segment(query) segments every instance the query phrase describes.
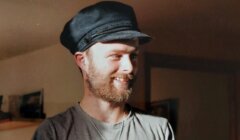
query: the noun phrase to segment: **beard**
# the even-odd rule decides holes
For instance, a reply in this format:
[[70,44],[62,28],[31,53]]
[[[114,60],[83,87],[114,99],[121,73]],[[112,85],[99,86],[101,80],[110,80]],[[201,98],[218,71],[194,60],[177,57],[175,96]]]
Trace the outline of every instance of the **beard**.
[[89,89],[93,94],[93,95],[106,101],[109,102],[116,104],[122,103],[127,101],[132,92],[134,80],[134,75],[130,74],[115,74],[109,75],[107,76],[101,73],[96,69],[95,65],[91,62],[87,76],[86,81],[87,84]]

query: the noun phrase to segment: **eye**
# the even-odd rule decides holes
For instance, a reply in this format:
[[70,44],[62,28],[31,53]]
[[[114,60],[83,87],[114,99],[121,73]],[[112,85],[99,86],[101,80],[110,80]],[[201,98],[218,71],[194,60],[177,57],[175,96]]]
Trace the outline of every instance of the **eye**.
[[136,60],[138,56],[138,54],[136,53],[132,53],[130,56],[131,61],[132,60]]
[[123,56],[118,54],[117,54],[113,54],[109,56],[110,59],[114,60],[118,60]]

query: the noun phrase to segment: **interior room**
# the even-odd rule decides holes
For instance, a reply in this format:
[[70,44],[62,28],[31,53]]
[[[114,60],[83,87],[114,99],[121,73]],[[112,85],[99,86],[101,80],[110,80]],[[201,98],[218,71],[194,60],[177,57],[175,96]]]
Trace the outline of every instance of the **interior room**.
[[[201,0],[189,1],[183,0],[177,1],[159,0],[155,1],[141,0],[121,0],[123,2],[133,6],[136,12],[139,26],[142,31],[152,36],[152,41],[148,44],[144,45],[140,57],[138,77],[135,87],[135,92],[129,100],[129,104],[156,115],[167,117],[172,125],[177,140],[240,140],[240,38],[240,8],[240,2],[236,0]],[[0,4],[0,85],[0,113],[6,113],[4,117],[0,122],[0,140],[30,140],[36,129],[43,119],[57,114],[78,103],[83,95],[83,86],[82,77],[71,53],[60,44],[59,37],[65,23],[82,8],[99,1],[93,0],[1,0]],[[17,119],[23,112],[13,113],[19,103],[19,98],[25,98],[25,102],[30,99],[30,94],[32,100],[41,105],[37,106],[41,113],[24,119]],[[15,115],[13,119],[8,116],[10,112]]]

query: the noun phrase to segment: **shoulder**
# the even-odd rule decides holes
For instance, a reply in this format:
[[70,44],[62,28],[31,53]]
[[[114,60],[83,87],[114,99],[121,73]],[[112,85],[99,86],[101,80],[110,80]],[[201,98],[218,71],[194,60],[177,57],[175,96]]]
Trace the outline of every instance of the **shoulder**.
[[73,121],[72,119],[74,112],[75,107],[71,107],[64,112],[58,114],[52,117],[50,117],[46,119],[40,124],[35,133],[33,139],[36,140],[42,140],[55,139],[59,132],[62,133],[64,133],[67,127],[71,127],[72,121]]
[[153,135],[158,137],[158,135],[161,139],[170,140],[174,140],[174,134],[172,130],[172,128],[170,124],[167,119],[162,117],[156,116],[151,115],[145,112],[135,108],[133,108],[132,111],[133,116],[135,125],[137,122],[139,126],[139,127],[143,128],[150,136]]
[[71,107],[65,111],[54,116],[48,118],[44,120],[40,126],[39,127],[39,128],[43,128],[48,127],[48,128],[61,127],[66,127],[66,125],[70,125],[73,120],[72,118],[75,116],[75,107]]
[[159,116],[155,116],[148,113],[144,111],[140,110],[136,108],[132,108],[133,113],[137,120],[142,124],[152,128],[156,128],[167,129],[169,124],[169,123],[167,119]]
[[155,116],[150,114],[147,112],[137,108],[132,107],[132,110],[135,115],[140,119],[145,121],[149,123],[154,123],[158,122],[162,124],[165,123],[169,122],[168,121],[167,119],[159,116]]
[[75,107],[72,107],[68,109],[64,112],[58,114],[52,117],[48,117],[50,118],[46,119],[46,123],[49,123],[53,125],[65,125],[72,122],[70,121],[73,121],[73,117],[75,116],[76,112],[77,112]]
[[132,122],[133,124],[139,126],[136,128],[144,130],[143,133],[145,133],[151,138],[157,138],[167,140],[174,140],[174,134],[172,130],[172,128],[170,124],[167,119],[162,117],[150,115],[150,114],[140,110],[132,107]]

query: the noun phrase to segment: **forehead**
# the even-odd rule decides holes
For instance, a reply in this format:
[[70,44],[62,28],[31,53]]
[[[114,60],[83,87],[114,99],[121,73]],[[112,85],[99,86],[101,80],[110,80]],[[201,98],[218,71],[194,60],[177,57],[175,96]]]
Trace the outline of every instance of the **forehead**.
[[102,53],[119,52],[126,53],[130,53],[138,51],[139,45],[139,44],[138,40],[126,40],[124,41],[116,41],[102,42],[98,42],[89,48],[89,51],[93,53],[98,53],[98,54]]

